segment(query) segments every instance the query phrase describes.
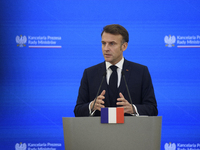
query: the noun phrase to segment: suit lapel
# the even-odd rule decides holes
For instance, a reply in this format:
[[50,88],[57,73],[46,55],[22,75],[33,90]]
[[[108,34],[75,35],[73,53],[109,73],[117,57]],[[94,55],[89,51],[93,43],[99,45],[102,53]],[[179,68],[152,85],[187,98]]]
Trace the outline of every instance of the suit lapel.
[[[131,69],[129,63],[126,59],[124,59],[123,70],[122,68],[127,84],[128,84],[131,72]],[[119,88],[119,92],[121,92],[123,94],[126,88],[125,81],[124,82],[124,78],[122,75],[121,79],[121,83]]]

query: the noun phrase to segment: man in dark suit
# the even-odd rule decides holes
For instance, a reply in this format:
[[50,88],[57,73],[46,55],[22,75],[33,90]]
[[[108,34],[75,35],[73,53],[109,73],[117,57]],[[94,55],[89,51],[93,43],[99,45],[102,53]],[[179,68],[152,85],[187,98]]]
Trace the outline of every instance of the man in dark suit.
[[[86,69],[85,70],[82,78],[76,105],[74,110],[75,116],[91,116],[89,115],[99,116],[100,114],[101,108],[108,107],[124,107],[124,115],[143,115],[154,116],[158,115],[157,104],[155,97],[154,91],[150,75],[147,67],[127,60],[123,57],[123,53],[127,48],[129,39],[129,35],[126,29],[120,25],[114,24],[105,26],[101,34],[102,40],[102,50],[105,61],[101,63]],[[128,93],[125,82],[126,81],[130,92],[130,96],[132,100],[133,104],[132,106]],[[100,85],[102,80],[102,85],[100,90],[100,94],[96,97],[97,92]]]

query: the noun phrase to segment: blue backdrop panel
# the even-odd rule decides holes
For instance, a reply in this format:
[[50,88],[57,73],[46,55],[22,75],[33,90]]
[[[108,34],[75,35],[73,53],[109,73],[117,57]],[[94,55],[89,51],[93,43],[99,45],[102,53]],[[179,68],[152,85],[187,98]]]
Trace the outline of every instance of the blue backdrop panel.
[[[199,108],[200,104],[200,50],[200,2],[193,0],[167,0],[169,1],[129,0],[89,0],[85,1],[81,0],[40,1],[36,0],[22,1],[23,0],[14,1],[8,0],[0,2],[0,27],[0,44],[1,48],[0,53],[0,149],[16,149],[20,146],[26,146],[26,149],[64,149],[64,140],[62,124],[62,117],[74,117],[73,111],[78,93],[80,82],[84,69],[91,66],[104,61],[101,50],[101,33],[102,29],[105,25],[115,23],[123,25],[129,32],[130,36],[130,41],[127,49],[124,53],[124,57],[129,60],[148,66],[151,74],[157,100],[158,104],[159,116],[163,116],[161,149],[167,150],[170,144],[178,149],[189,148],[200,149],[200,120],[199,116],[200,112]],[[170,43],[164,40],[165,36],[168,38],[175,37],[175,40],[169,48]],[[21,44],[16,38],[21,38]]]

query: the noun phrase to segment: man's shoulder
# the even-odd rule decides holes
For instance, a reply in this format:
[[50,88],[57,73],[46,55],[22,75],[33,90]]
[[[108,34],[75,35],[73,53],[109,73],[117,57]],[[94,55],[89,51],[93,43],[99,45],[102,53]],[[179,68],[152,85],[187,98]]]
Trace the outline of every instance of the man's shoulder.
[[142,68],[146,68],[148,67],[144,65],[139,63],[134,62],[127,60],[125,60],[126,65],[130,65],[131,67]]
[[105,66],[105,62],[101,62],[101,63],[91,66],[85,69],[85,70],[89,71],[93,71],[103,68]]

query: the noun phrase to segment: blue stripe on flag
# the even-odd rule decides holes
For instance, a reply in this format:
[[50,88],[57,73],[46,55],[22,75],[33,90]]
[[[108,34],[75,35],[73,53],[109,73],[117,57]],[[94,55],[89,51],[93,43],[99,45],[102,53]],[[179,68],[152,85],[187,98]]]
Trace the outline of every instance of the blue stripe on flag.
[[108,108],[101,108],[101,123],[108,123]]

